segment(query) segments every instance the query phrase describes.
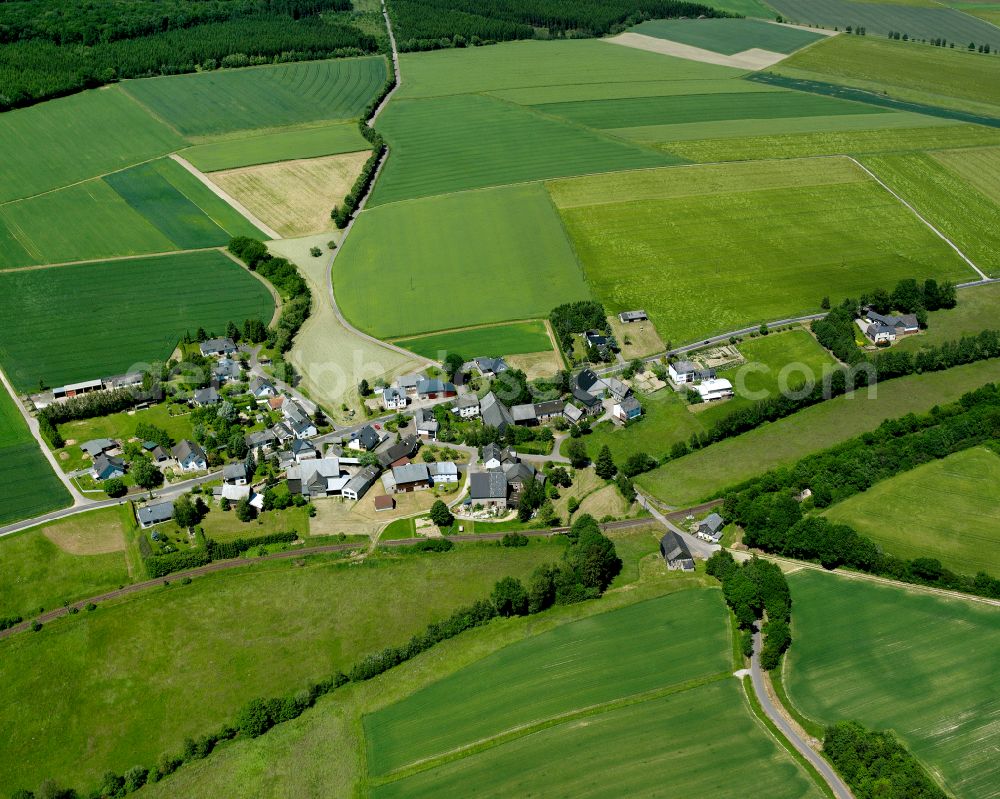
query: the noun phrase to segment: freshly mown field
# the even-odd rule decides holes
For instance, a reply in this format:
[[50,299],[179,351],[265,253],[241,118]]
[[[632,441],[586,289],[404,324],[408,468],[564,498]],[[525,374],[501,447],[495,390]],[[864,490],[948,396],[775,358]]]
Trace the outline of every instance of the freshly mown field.
[[0,360],[17,390],[37,390],[40,380],[50,386],[124,372],[136,364],[166,359],[184,334],[199,327],[222,334],[227,322],[257,317],[269,323],[275,306],[267,287],[220,252],[209,251],[4,273],[0,275],[0,315],[18,322],[0,327]]
[[666,19],[645,21],[630,29],[639,34],[677,42],[723,54],[731,55],[753,48],[788,54],[825,37],[821,33],[778,25],[752,19],[710,19]]
[[938,151],[931,155],[934,159],[974,187],[995,203],[1000,203],[1000,147],[975,149]]
[[212,173],[210,179],[251,211],[256,217],[285,237],[299,237],[332,229],[331,209],[347,195],[370,154],[367,150],[343,154],[243,167]]
[[496,185],[515,183],[567,175],[664,165],[679,161],[665,154],[627,143],[483,95],[462,95],[431,99],[392,102],[380,118],[378,128],[385,136],[392,151],[371,197],[371,205]]
[[875,106],[817,95],[788,91],[784,92],[748,92],[695,94],[547,103],[533,106],[537,111],[562,117],[579,124],[601,129],[614,129],[753,119],[769,119],[873,115],[884,116],[884,109]]
[[892,30],[907,33],[911,38],[926,39],[941,37],[965,47],[970,41],[980,44],[1000,45],[1000,31],[983,21],[949,8],[895,2],[883,3],[862,3],[841,0],[767,0],[769,4],[791,22],[822,25],[828,27],[864,26],[868,37],[884,36]]
[[[586,619],[511,646],[365,719],[369,769],[372,776],[380,776],[508,731],[579,710],[727,671],[731,664],[730,633],[719,591],[681,592]],[[487,681],[493,689],[482,690]]]
[[987,329],[1000,329],[1000,283],[994,283],[957,290],[959,302],[956,308],[931,312],[928,316],[928,328],[919,335],[908,337],[896,343],[894,347],[902,350],[917,351],[928,346],[939,345],[947,341],[954,341],[965,335],[972,335]]
[[954,172],[948,169],[928,154],[915,153],[904,155],[864,157],[862,162],[947,236],[975,263],[985,272],[993,276],[1000,275],[1000,207]]
[[93,596],[131,582],[125,556],[125,533],[131,512],[127,506],[92,511],[11,536],[0,538],[0,616],[20,615],[28,619],[42,608],[51,609],[62,606],[65,602]]
[[1000,454],[988,448],[974,448],[924,465],[883,482],[830,508],[825,515],[833,521],[849,524],[884,547],[886,551],[904,558],[936,557],[948,568],[960,573],[973,574],[984,571],[992,575],[1000,575]]
[[766,321],[816,311],[823,296],[836,300],[916,274],[958,280],[973,278],[976,273],[896,199],[847,159],[813,159],[690,167],[596,176],[548,183],[594,293],[612,313],[635,307],[647,308],[662,338],[676,344]]
[[406,53],[401,56],[402,85],[397,96],[402,99],[536,87],[568,86],[576,88],[588,84],[717,79],[742,76],[743,71],[618,46],[593,40],[537,41],[512,42],[490,47],[440,50],[422,53]]
[[232,139],[198,145],[181,151],[182,156],[200,170],[207,172],[303,158],[311,158],[370,149],[370,145],[361,135],[356,124],[351,122],[340,122],[331,124]]
[[[831,38],[791,57],[769,71],[794,78],[803,78],[856,87],[888,95],[893,98],[995,116],[1000,115],[1000,59],[961,49],[971,40],[968,36],[955,50],[908,42],[897,42],[870,35],[862,37],[845,35]],[[988,28],[1000,44],[1000,31],[983,23]],[[940,30],[926,35],[932,37],[949,36]],[[847,3],[852,9],[858,7],[858,3]]]
[[1000,616],[996,608],[962,600],[941,598],[898,587],[878,585],[807,570],[788,575],[794,604],[793,621],[795,642],[787,654],[784,682],[791,700],[805,715],[825,724],[852,718],[874,729],[892,729],[929,770],[940,778],[948,792],[961,799],[984,799],[995,797],[1000,778],[1000,762],[993,755],[1000,743],[1000,696],[995,689],[1000,676]]
[[376,56],[364,58],[303,62],[234,70],[224,70],[125,82],[121,85],[126,91],[185,136],[207,136],[255,128],[267,128],[328,119],[351,119],[357,117],[384,84],[387,74],[385,58]]
[[153,764],[162,753],[180,750],[185,736],[197,737],[233,719],[240,706],[253,697],[283,695],[352,665],[359,656],[390,644],[401,644],[428,623],[448,615],[452,609],[487,595],[495,581],[506,574],[525,578],[538,564],[560,559],[562,548],[557,542],[539,542],[517,550],[475,545],[443,555],[375,557],[358,566],[327,558],[310,558],[303,563],[263,562],[241,569],[201,578],[184,587],[179,582],[49,624],[39,634],[23,633],[0,643],[6,676],[0,689],[0,723],[8,732],[0,758],[0,792],[9,793],[23,785],[37,786],[46,777],[89,790],[108,768],[121,773],[137,763]]
[[777,466],[788,465],[813,452],[829,447],[876,427],[885,419],[896,418],[911,412],[924,414],[936,405],[955,401],[964,393],[1000,378],[1000,361],[989,361],[938,372],[905,377],[880,384],[877,388],[877,398],[869,399],[866,390],[855,396],[839,397],[747,433],[715,444],[669,463],[636,479],[640,487],[657,497],[673,504],[684,506],[715,495],[727,488]]
[[[0,474],[5,489],[0,493],[0,525],[35,516],[71,504],[71,497],[39,449],[12,397],[0,385]],[[3,585],[6,581],[8,562],[7,558],[0,558],[0,615],[4,615],[7,592]]]
[[533,184],[454,194],[363,211],[334,263],[333,278],[338,304],[352,325],[383,338],[517,319],[545,317],[557,304],[590,297],[586,283],[553,206],[541,185]]
[[118,86],[101,89],[53,100],[34,107],[6,112],[0,116],[0,140],[5,144],[0,150],[0,202],[26,197],[122,168],[137,162],[163,155],[184,145],[179,135],[149,114]]
[[[920,115],[913,122],[917,127],[895,128],[896,121],[912,119],[910,114],[883,115],[877,114],[858,117],[835,117],[827,131],[809,132],[792,132],[793,127],[803,131],[821,118],[740,121],[739,128],[718,129],[723,123],[698,123],[692,127],[701,128],[707,138],[699,140],[681,141],[686,126],[657,127],[638,130],[640,140],[652,131],[664,137],[662,146],[672,153],[692,162],[738,161],[775,158],[797,158],[811,156],[843,154],[858,155],[960,147],[974,147],[1000,143],[1000,130],[969,124],[936,124],[950,121]],[[857,129],[854,120],[877,122],[883,127],[873,129]],[[743,138],[733,132],[744,128],[751,133],[759,130],[761,135],[753,135]],[[767,128],[784,127],[789,132],[764,135]],[[850,129],[831,132],[848,122],[852,125]],[[622,131],[612,130],[615,135],[622,135]],[[625,130],[624,135],[630,136],[632,130]],[[885,124],[891,119],[892,125]]]
[[[750,718],[738,684],[728,675],[732,667],[726,616],[718,592],[686,591],[591,617],[511,645],[364,719],[374,797],[465,795],[504,797],[537,794],[595,795],[654,795],[668,781],[678,796],[740,796],[751,772],[765,796],[817,796],[807,777]],[[708,753],[713,760],[711,773],[693,764]]]
[[477,328],[437,334],[396,342],[402,346],[422,356],[435,360],[443,360],[448,353],[458,353],[468,360],[477,357],[494,357],[549,351],[553,348],[544,323],[540,321],[529,321],[482,328]]

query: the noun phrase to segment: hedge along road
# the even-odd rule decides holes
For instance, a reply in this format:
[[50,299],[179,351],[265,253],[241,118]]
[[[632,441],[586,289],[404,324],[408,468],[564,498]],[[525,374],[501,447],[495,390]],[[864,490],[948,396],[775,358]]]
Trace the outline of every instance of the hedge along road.
[[[88,605],[105,602],[137,593],[153,587],[167,585],[171,582],[231,569],[245,567],[257,561],[292,559],[313,555],[343,552],[360,549],[357,543],[340,543],[276,552],[251,559],[245,558],[215,561],[201,567],[173,573],[164,578],[151,579],[125,586],[119,589],[70,603],[65,606],[43,613],[31,620],[23,622],[0,631],[0,640],[29,629],[34,622],[46,623],[76,611],[84,610]],[[489,533],[449,536],[448,540],[459,543],[470,543],[501,540],[508,532]],[[602,524],[601,529],[609,531],[650,525],[656,522],[646,517]],[[530,537],[551,537],[569,532],[569,526],[519,531],[522,535]],[[391,548],[416,545],[429,539],[421,538],[411,538],[379,541],[376,546]],[[119,504],[119,499],[100,505]],[[89,506],[84,510],[94,509]]]

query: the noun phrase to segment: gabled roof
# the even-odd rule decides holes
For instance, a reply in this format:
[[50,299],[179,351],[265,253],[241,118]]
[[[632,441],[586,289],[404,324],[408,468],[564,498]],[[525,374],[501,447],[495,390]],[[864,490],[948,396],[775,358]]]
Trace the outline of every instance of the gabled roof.
[[455,392],[456,388],[454,384],[436,379],[422,379],[418,381],[416,386],[418,394]]
[[536,469],[529,464],[522,461],[518,461],[513,463],[509,463],[503,466],[503,472],[506,478],[509,483],[520,482],[526,482],[536,477]]
[[493,392],[489,392],[480,402],[481,415],[484,425],[502,430],[514,424],[514,420],[509,409],[496,396]]
[[223,469],[223,479],[227,481],[232,480],[246,480],[247,478],[246,468],[244,463],[235,463],[231,464],[226,464]]
[[124,462],[122,459],[101,454],[94,460],[93,470],[98,479],[107,479],[115,474],[124,473]]
[[457,476],[458,472],[458,466],[453,462],[435,462],[428,465],[428,472],[432,477]]
[[583,411],[570,403],[566,403],[563,412],[565,417],[572,422],[579,420],[583,415]]
[[403,388],[404,390],[410,388],[415,388],[418,382],[424,378],[420,375],[412,374],[400,376],[396,381],[397,385]]
[[379,433],[370,425],[365,425],[357,434],[356,438],[364,449],[371,450],[378,446],[381,440]]
[[219,401],[220,396],[217,390],[213,387],[204,388],[194,391],[194,399],[197,404],[202,405],[213,404]]
[[505,474],[499,470],[490,472],[478,472],[470,474],[470,497],[472,501],[483,500],[507,500],[507,482]]
[[622,322],[639,321],[644,320],[648,318],[646,311],[639,309],[641,310],[624,311],[619,314],[619,318]]
[[502,451],[499,445],[495,443],[488,443],[483,448],[482,457],[484,462],[486,462],[494,459],[498,461],[498,462],[502,460]]
[[519,421],[528,421],[537,419],[537,415],[535,411],[535,405],[529,403],[520,405],[512,406],[510,410],[511,415],[515,423]]
[[342,493],[352,493],[356,494],[360,497],[374,482],[378,478],[379,472],[377,468],[370,466],[357,473],[342,489]]
[[665,560],[669,561],[686,560],[691,560],[691,554],[685,542],[676,532],[667,531],[661,539],[660,548]]
[[401,399],[405,399],[406,397],[405,391],[401,388],[396,386],[389,386],[384,389],[382,394],[384,403],[395,402]]
[[394,481],[397,485],[422,481],[429,481],[430,477],[427,464],[421,463],[410,463],[392,468],[392,476]]
[[601,404],[601,400],[578,386],[574,385],[571,392],[575,399],[589,408],[592,408]]
[[276,390],[273,384],[267,380],[256,375],[251,381],[249,387],[250,392],[256,395],[270,391],[276,394]]
[[489,372],[497,374],[507,370],[509,368],[503,358],[481,357],[474,358],[477,367],[482,373]]
[[200,351],[205,354],[222,351],[227,352],[234,351],[236,348],[235,342],[231,339],[227,337],[220,338],[208,339],[200,344]]
[[478,398],[475,394],[469,393],[471,394],[466,394],[458,398],[455,405],[458,409],[478,406],[481,404]]
[[145,526],[171,520],[173,512],[173,501],[169,501],[140,507],[137,512],[137,519]]
[[613,377],[606,377],[603,381],[606,386],[615,396],[622,397],[628,396],[632,390],[626,384]]
[[717,513],[713,512],[701,522],[699,526],[707,528],[707,531],[714,532],[724,527],[725,523],[721,516]]
[[411,457],[417,452],[418,446],[418,439],[412,434],[405,437],[382,452],[378,454],[378,460],[383,469],[402,458]]
[[692,373],[696,372],[698,370],[698,366],[690,360],[679,360],[672,364],[671,367],[675,373],[681,374]]
[[107,450],[114,448],[117,444],[113,440],[106,438],[98,438],[80,444],[81,450],[95,458]]
[[207,457],[202,447],[195,442],[186,439],[181,441],[173,447],[172,452],[173,457],[179,461],[189,460],[192,456],[197,460],[207,461]]
[[594,371],[588,368],[583,370],[576,376],[575,385],[584,391],[589,393],[590,391],[600,380]]
[[627,413],[642,408],[635,396],[628,396],[620,402],[620,406],[623,412]]
[[565,402],[561,400],[552,400],[534,404],[535,415],[539,417],[557,415],[563,413],[565,406]]
[[257,447],[271,444],[276,441],[276,437],[273,431],[269,429],[261,431],[253,432],[246,435],[245,439],[248,447]]
[[315,446],[307,440],[297,439],[291,443],[290,449],[293,454],[300,454],[304,452],[312,451],[315,452],[316,450]]

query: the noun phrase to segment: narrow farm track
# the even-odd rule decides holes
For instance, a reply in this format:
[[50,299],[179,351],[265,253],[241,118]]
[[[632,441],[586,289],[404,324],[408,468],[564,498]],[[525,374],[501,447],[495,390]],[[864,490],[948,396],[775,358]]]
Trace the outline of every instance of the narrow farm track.
[[[88,604],[99,604],[141,592],[145,590],[181,580],[248,566],[258,561],[295,559],[320,554],[327,554],[357,550],[364,546],[357,543],[344,543],[301,548],[272,553],[253,559],[240,558],[231,560],[215,561],[204,566],[173,573],[164,578],[150,579],[68,604],[64,607],[45,612],[32,620],[23,622],[0,632],[0,640],[29,629],[32,622],[37,621],[43,624],[69,614],[73,610],[78,611],[85,610]],[[506,532],[449,536],[450,540],[460,543],[469,543],[495,541],[502,539]],[[651,521],[648,517],[607,523],[600,525],[606,532],[649,525]],[[555,527],[545,529],[520,531],[523,536],[538,538],[547,538],[568,532],[570,527]],[[382,541],[378,541],[378,546],[388,548],[411,546],[427,540],[423,538],[411,538]],[[119,504],[121,500],[112,500],[106,503],[99,503],[100,507]],[[202,479],[218,478],[220,472]],[[93,509],[89,507],[77,511]]]

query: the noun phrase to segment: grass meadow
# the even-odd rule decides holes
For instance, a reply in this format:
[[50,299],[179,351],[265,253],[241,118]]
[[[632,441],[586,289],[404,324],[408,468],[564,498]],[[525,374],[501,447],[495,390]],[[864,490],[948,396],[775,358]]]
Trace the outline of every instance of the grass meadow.
[[[0,496],[0,525],[42,514],[71,504],[71,497],[43,455],[38,444],[31,434],[14,400],[4,388],[0,387],[0,475],[3,479],[4,489]],[[3,607],[8,592],[1,587],[5,579],[0,575],[0,616],[6,612]],[[7,559],[1,559],[0,568],[7,569]]]
[[310,158],[370,149],[370,145],[361,135],[356,124],[352,122],[333,123],[206,143],[185,149],[180,154],[202,172],[209,172],[288,160]]
[[126,167],[134,163],[163,155],[183,145],[183,139],[169,127],[150,115],[118,86],[111,86],[47,102],[28,108],[10,111],[0,116],[0,139],[5,145],[0,151],[0,202],[27,197]]
[[362,212],[334,264],[333,277],[338,304],[352,324],[378,337],[396,337],[507,320],[544,317],[559,303],[590,297],[584,278],[558,218],[542,185],[534,184],[470,192],[395,204]]
[[530,86],[520,88],[500,89],[488,92],[490,96],[527,106],[570,102],[612,100],[669,96],[750,93],[771,93],[788,91],[782,88],[761,82],[742,80],[737,76],[648,80],[637,80],[626,83],[616,81],[591,83]]
[[612,83],[639,84],[644,82],[723,79],[741,76],[744,71],[636,50],[592,39],[543,42],[539,41],[510,42],[491,47],[440,50],[422,53],[404,53],[400,60],[403,82],[397,95],[400,99],[434,97],[474,92],[491,92],[503,90],[542,87],[567,86],[573,89],[584,85]]
[[663,339],[678,344],[760,322],[817,311],[824,294],[836,300],[916,274],[956,280],[971,279],[975,273],[905,207],[845,158],[702,166],[596,176],[548,183],[595,296],[613,313],[632,307],[646,307]]
[[635,479],[640,488],[669,503],[686,506],[717,495],[725,489],[775,467],[789,465],[803,457],[875,428],[883,421],[911,413],[927,413],[933,406],[957,400],[964,393],[1000,379],[1000,361],[994,360],[954,368],[944,371],[904,377],[879,384],[876,399],[869,399],[866,392],[835,398],[739,436],[722,441],[666,464]]
[[992,276],[1000,276],[1000,206],[960,176],[924,152],[903,155],[871,156],[863,159],[863,163],[911,204],[926,218],[943,232],[978,266]]
[[386,61],[381,55],[363,58],[300,62],[235,70],[222,70],[124,82],[122,86],[130,94],[186,137],[203,137],[256,128],[281,126],[333,119],[352,119],[358,117],[385,82],[387,74]]
[[[491,186],[576,174],[665,165],[680,160],[663,153],[607,137],[527,109],[481,95],[463,95],[413,101],[394,101],[379,119],[378,128],[385,135],[392,152],[370,198],[372,205]],[[489,149],[481,146],[488,139]]]
[[875,485],[868,490],[833,506],[824,514],[832,521],[849,524],[881,545],[886,551],[904,558],[929,557],[937,558],[947,567],[959,573],[973,574],[983,571],[993,575],[1000,573],[1000,455],[989,448],[974,448],[923,465]]
[[994,688],[1000,678],[1000,617],[994,608],[969,601],[937,597],[902,588],[840,578],[810,569],[788,575],[794,606],[793,616],[794,640],[784,665],[784,685],[793,704],[808,717],[824,724],[850,718],[876,729],[892,729],[943,783],[949,794],[967,799],[994,797],[1000,777],[1000,762],[993,755],[1000,741],[1000,696]]
[[253,697],[284,694],[353,664],[361,655],[389,644],[399,644],[452,609],[487,595],[496,580],[507,575],[525,577],[540,563],[558,560],[563,549],[557,542],[538,542],[518,550],[476,545],[443,555],[370,557],[361,567],[333,558],[313,557],[301,562],[260,562],[247,567],[147,591],[89,613],[66,617],[50,624],[37,634],[25,633],[0,642],[6,677],[1,688],[0,722],[10,733],[0,754],[0,790],[8,793],[23,785],[38,785],[45,777],[90,790],[109,768],[121,773],[137,763],[153,764],[162,753],[179,750],[185,737],[196,737],[233,718],[240,706]]
[[[835,37],[794,55],[770,70],[782,75],[850,86],[887,94],[893,98],[994,116],[1000,113],[1000,60],[957,48],[953,50],[910,42],[892,41],[871,35],[862,37],[847,35]],[[964,46],[970,41],[984,42],[984,37],[965,37]],[[937,30],[928,37],[949,36],[942,30]],[[1000,42],[1000,32],[982,23],[993,31]]]
[[776,25],[753,19],[684,19],[662,19],[645,21],[630,29],[639,34],[668,40],[728,55],[732,55],[754,48],[789,54],[807,45],[824,38],[824,34],[806,30]]
[[131,510],[126,506],[92,511],[0,539],[0,616],[20,615],[28,619],[42,608],[50,609],[62,606],[64,602],[78,600],[104,592],[132,582],[125,556],[126,541],[125,536],[131,522]]
[[18,326],[5,325],[0,331],[0,360],[18,391],[36,390],[40,380],[51,386],[125,372],[134,365],[166,359],[184,334],[200,327],[222,334],[227,322],[258,317],[268,323],[275,309],[272,297],[266,286],[217,250],[5,273],[0,274],[0,315],[18,319]]
[[930,312],[928,319],[928,328],[919,335],[905,338],[894,345],[895,348],[916,352],[925,347],[939,345],[947,341],[954,341],[965,335],[972,335],[987,329],[1000,329],[1000,285],[996,283],[958,289],[958,304],[955,308]]
[[551,351],[552,345],[544,322],[536,320],[441,333],[396,342],[402,346],[421,356],[435,360],[443,360],[443,356],[454,351],[469,360],[476,357],[494,357]]

